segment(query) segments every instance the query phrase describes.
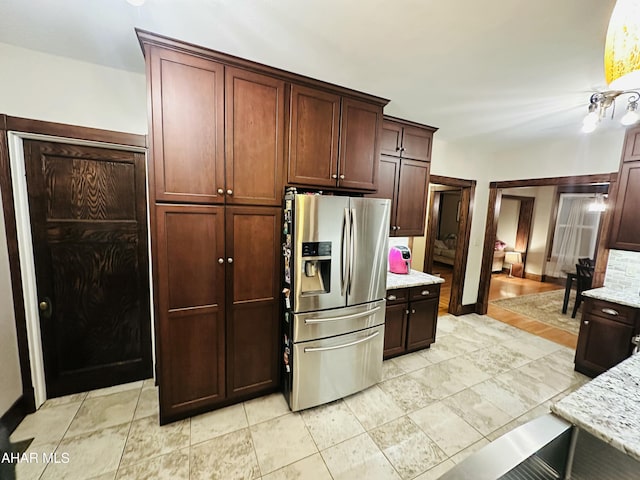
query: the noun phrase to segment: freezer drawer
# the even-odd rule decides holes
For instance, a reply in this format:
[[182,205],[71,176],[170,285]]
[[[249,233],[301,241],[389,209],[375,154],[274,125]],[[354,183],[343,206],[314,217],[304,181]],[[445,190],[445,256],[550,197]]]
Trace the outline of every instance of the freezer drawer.
[[355,306],[294,315],[293,342],[299,342],[320,339],[351,332],[384,324],[385,318],[385,299],[374,302]]
[[298,343],[293,346],[293,383],[289,403],[292,412],[323,404],[344,397],[362,390],[381,381],[384,332],[384,324],[373,328],[320,340]]

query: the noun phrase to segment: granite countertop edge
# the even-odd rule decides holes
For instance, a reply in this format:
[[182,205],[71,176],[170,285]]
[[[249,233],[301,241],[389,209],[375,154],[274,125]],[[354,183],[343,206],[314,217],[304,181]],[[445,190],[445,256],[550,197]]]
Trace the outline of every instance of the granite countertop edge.
[[615,303],[636,308],[640,308],[640,295],[636,293],[616,290],[606,287],[601,287],[582,292],[583,296]]
[[408,274],[396,274],[389,272],[387,274],[387,279],[386,286],[387,290],[416,287],[416,286],[431,285],[445,283],[443,278],[413,270]]
[[640,354],[636,354],[610,369],[561,400],[551,406],[551,411],[580,428],[588,432],[617,449],[640,461],[640,437],[637,432],[640,431]]

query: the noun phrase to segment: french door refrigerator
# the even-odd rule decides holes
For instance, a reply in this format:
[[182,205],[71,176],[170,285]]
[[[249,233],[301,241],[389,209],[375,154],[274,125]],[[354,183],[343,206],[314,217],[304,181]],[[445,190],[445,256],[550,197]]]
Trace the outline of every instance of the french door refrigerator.
[[283,247],[284,262],[285,304],[283,344],[284,391],[291,410],[295,411],[326,403],[362,390],[381,380],[383,353],[389,217],[391,200],[302,194],[288,194],[285,198],[284,232],[285,240]]

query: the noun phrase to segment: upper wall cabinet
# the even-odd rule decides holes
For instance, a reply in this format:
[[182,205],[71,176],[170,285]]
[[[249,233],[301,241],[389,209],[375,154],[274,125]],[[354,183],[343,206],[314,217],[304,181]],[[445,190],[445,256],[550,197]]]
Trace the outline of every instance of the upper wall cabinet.
[[293,84],[291,88],[288,170],[288,183],[295,185],[335,189],[375,191],[377,187],[378,155],[383,103],[374,103],[343,96],[328,91]]
[[281,205],[284,156],[285,108],[285,81],[276,78],[228,66],[192,55],[152,46],[150,50],[153,144],[155,188],[157,201],[213,204],[217,203],[267,205]]
[[435,129],[420,125],[416,125],[408,124],[404,121],[393,117],[385,116],[382,133],[381,144],[381,153],[383,154],[423,161],[430,161],[433,135]]
[[618,179],[618,187],[613,215],[610,243],[610,248],[623,250],[640,251],[640,225],[637,211],[640,204],[640,126],[627,130]]

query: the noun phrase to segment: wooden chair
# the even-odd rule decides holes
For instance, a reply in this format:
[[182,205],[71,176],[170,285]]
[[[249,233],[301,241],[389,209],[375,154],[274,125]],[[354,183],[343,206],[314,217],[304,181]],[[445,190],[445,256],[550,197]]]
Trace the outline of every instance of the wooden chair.
[[582,292],[591,289],[594,268],[591,266],[576,264],[577,278],[576,276],[577,283],[577,287],[576,298],[572,314],[572,318],[575,318],[578,309],[582,301]]

